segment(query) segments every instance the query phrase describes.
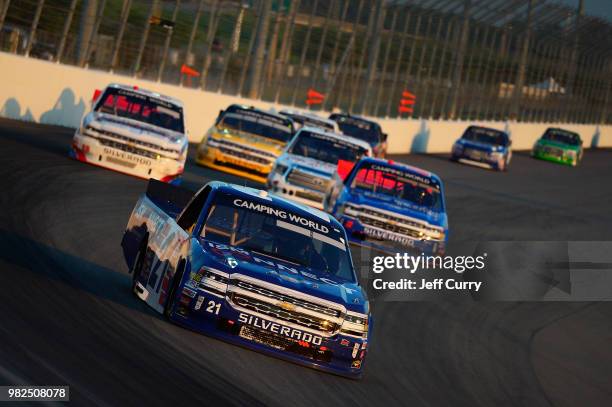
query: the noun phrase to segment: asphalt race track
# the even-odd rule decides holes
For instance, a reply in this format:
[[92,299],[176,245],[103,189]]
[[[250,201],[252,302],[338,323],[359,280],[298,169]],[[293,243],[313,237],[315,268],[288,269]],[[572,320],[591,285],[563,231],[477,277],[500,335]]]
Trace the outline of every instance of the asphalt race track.
[[[612,405],[612,303],[536,303],[492,302],[487,303],[464,300],[392,303],[374,302],[375,327],[363,381],[353,381],[312,370],[218,341],[170,324],[130,294],[130,280],[118,245],[131,210],[147,182],[68,159],[67,152],[73,130],[0,120],[0,384],[70,385],[71,400],[81,405],[239,405],[316,406],[392,405],[515,406]],[[499,173],[453,163],[440,156],[411,156],[398,158],[438,173],[445,182],[452,241],[470,240],[612,240],[612,150],[586,151],[582,165],[571,168],[531,159],[526,153],[516,153],[508,173]],[[184,185],[195,189],[213,178],[242,183],[241,179],[202,168],[189,161]]]

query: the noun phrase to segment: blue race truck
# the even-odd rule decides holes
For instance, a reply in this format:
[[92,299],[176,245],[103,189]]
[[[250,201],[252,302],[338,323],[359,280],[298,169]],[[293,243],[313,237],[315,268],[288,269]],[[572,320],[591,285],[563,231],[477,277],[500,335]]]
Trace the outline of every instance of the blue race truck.
[[486,168],[494,169],[500,171],[506,171],[512,158],[511,141],[507,133],[503,131],[479,126],[470,126],[465,131],[463,135],[453,144],[451,156],[451,160]]
[[218,182],[210,182],[196,193],[151,180],[146,193],[138,201],[131,215],[122,242],[124,256],[132,276],[134,294],[178,325],[262,352],[329,372],[354,378],[361,377],[367,352],[368,332],[371,316],[365,292],[359,284],[353,265],[345,232],[340,223],[324,212],[271,195],[264,191]]
[[346,175],[340,168],[334,184],[328,191],[324,203],[324,208],[343,224],[351,243],[390,253],[409,252],[416,254],[440,255],[445,252],[448,236],[448,223],[442,182],[438,176],[427,171],[401,163],[368,157],[360,160]]

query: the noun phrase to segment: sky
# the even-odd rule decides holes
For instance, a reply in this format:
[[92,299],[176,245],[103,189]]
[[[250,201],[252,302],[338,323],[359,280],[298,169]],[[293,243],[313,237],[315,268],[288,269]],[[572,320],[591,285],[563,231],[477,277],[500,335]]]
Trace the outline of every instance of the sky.
[[[588,15],[602,18],[609,22],[612,22],[612,0],[584,0],[585,15]],[[577,7],[579,0],[556,0],[560,3],[565,4],[571,7]]]

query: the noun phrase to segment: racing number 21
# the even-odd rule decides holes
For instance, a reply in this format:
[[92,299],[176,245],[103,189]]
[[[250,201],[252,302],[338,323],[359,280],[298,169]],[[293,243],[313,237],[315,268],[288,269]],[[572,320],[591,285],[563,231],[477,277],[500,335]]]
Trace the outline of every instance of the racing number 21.
[[210,313],[215,313],[213,314],[218,315],[220,310],[221,304],[222,303],[216,303],[215,301],[211,300],[209,302],[208,300],[208,305],[206,309],[206,311]]
[[[209,300],[205,309],[207,313],[212,313],[216,315],[218,315],[220,311],[221,303],[218,303],[213,300]],[[200,309],[205,299],[203,296],[200,296],[197,301],[195,307],[196,311]]]

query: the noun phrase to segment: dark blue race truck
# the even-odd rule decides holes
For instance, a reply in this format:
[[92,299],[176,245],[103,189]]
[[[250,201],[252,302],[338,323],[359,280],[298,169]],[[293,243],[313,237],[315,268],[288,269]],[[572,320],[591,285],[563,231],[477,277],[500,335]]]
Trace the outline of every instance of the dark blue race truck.
[[324,208],[343,224],[351,243],[389,253],[405,252],[441,255],[445,253],[448,236],[448,223],[442,182],[438,176],[428,171],[401,163],[388,160],[366,157],[347,170],[339,165],[335,181],[328,191],[324,200]]
[[512,157],[511,140],[509,136],[506,132],[495,129],[477,126],[471,126],[466,129],[464,133],[453,145],[452,149],[451,160],[481,167],[494,169],[500,171],[507,171]]
[[264,191],[218,182],[211,182],[194,194],[184,189],[151,180],[146,193],[140,198],[130,217],[122,243],[125,258],[133,278],[133,291],[137,296],[174,323],[246,347],[326,371],[354,378],[361,376],[367,351],[368,329],[371,319],[368,302],[354,270],[345,231],[336,220],[324,212],[271,195]]

